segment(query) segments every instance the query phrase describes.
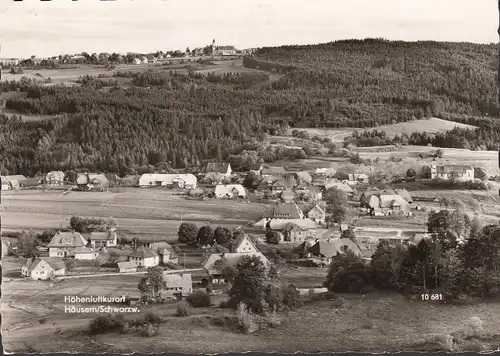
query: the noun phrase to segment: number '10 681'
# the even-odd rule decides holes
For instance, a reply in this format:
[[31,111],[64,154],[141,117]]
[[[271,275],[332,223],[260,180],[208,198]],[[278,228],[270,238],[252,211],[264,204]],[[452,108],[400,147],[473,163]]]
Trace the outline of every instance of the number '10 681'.
[[425,301],[439,301],[443,300],[443,295],[441,294],[422,294],[421,297],[422,300]]

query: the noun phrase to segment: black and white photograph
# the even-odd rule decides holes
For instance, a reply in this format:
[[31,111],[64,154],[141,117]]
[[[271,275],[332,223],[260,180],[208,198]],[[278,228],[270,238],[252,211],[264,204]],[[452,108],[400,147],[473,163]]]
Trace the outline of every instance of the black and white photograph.
[[500,25],[500,2],[461,0],[51,0],[0,0],[0,122],[1,340],[4,353],[85,353],[92,354],[175,353],[179,354],[278,353],[485,352],[500,350]]

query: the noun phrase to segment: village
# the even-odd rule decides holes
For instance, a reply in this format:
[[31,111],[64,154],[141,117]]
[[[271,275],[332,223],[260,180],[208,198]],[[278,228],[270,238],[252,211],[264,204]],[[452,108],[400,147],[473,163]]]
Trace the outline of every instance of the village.
[[[89,194],[116,189],[166,189],[188,199],[202,202],[209,199],[240,201],[242,205],[251,201],[264,203],[265,208],[259,219],[232,230],[220,226],[215,229],[208,226],[203,239],[192,237],[201,256],[197,266],[191,260],[187,269],[183,253],[193,250],[179,234],[178,241],[167,240],[127,239],[120,237],[120,229],[114,226],[101,227],[91,232],[78,232],[71,228],[55,232],[49,242],[43,246],[37,246],[39,257],[27,259],[19,269],[19,277],[41,280],[88,274],[143,273],[148,267],[161,266],[172,280],[171,285],[167,282],[167,289],[178,292],[179,284],[186,285],[182,293],[171,293],[168,298],[183,297],[192,292],[194,283],[205,286],[229,282],[222,277],[222,269],[216,267],[219,260],[234,268],[243,255],[256,255],[267,265],[279,249],[292,253],[286,261],[291,264],[312,267],[326,267],[337,256],[349,250],[369,261],[380,241],[397,241],[407,244],[417,244],[420,240],[430,237],[425,224],[411,228],[397,227],[405,222],[441,209],[453,209],[453,202],[439,202],[439,197],[427,198],[414,196],[405,188],[393,188],[388,184],[378,185],[365,173],[344,173],[331,168],[318,168],[313,171],[286,171],[283,167],[254,164],[248,172],[233,172],[230,163],[209,162],[199,173],[148,173],[120,178],[115,174],[79,173],[70,181],[63,171],[48,172],[45,177],[29,178],[18,176],[2,176],[2,192],[45,190],[60,191],[64,194]],[[434,158],[430,163],[431,180],[446,180],[471,181],[475,179],[473,166],[446,165],[438,164]],[[2,256],[16,255],[17,245],[16,238],[2,238]],[[409,169],[405,180],[413,183],[417,178],[414,170]],[[384,228],[375,223],[370,226],[370,219],[375,222],[379,219],[388,223]],[[87,267],[74,269],[75,261]],[[186,224],[179,221],[179,233]],[[265,254],[256,246],[266,246]],[[356,225],[358,219],[364,220],[364,224]],[[224,239],[233,241],[229,247]],[[202,227],[193,234],[201,234]],[[224,234],[234,235],[228,239]],[[139,293],[133,297],[140,299]]]

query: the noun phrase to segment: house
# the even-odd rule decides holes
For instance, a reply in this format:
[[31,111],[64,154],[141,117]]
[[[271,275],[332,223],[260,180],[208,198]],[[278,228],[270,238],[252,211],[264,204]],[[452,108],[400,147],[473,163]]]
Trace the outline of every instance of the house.
[[192,174],[144,174],[140,176],[138,184],[140,187],[144,187],[165,186],[169,188],[191,189],[195,189],[197,186],[197,178]]
[[58,258],[44,257],[33,259],[29,259],[23,264],[21,268],[21,272],[23,276],[28,277],[34,280],[45,280],[57,276],[65,274],[65,265],[63,261]]
[[141,63],[144,64],[148,64],[149,61],[147,57],[146,56],[142,56],[141,59]]
[[220,174],[224,177],[226,178],[230,177],[232,173],[232,169],[230,164],[229,163],[217,162],[209,162],[207,164],[203,170],[203,173],[207,174],[210,173],[216,173]]
[[321,225],[325,224],[326,217],[326,213],[324,209],[318,204],[315,204],[305,215],[307,216],[306,217],[316,222]]
[[225,198],[245,198],[246,196],[246,192],[244,187],[240,184],[232,184],[224,185],[220,184],[215,187],[215,191],[214,193],[216,198],[220,199]]
[[110,185],[115,186],[120,184],[120,177],[116,174],[104,174],[104,175],[108,181]]
[[63,185],[65,176],[64,172],[60,171],[51,171],[46,175],[45,179],[45,183],[49,185]]
[[342,182],[337,181],[336,179],[328,178],[327,178],[324,185],[324,189],[328,189],[335,188],[344,192],[348,197],[352,197],[354,194],[354,190],[348,185]]
[[123,273],[125,273],[136,272],[137,270],[138,265],[136,261],[128,261],[126,262],[118,262],[117,264],[118,268],[118,272]]
[[38,178],[29,178],[27,179],[19,182],[20,189],[21,188],[32,188],[40,186],[42,183],[42,179]]
[[97,249],[101,248],[112,247],[117,246],[117,235],[116,228],[112,228],[108,231],[104,232],[92,232],[89,237],[89,238],[92,248],[97,248]]
[[2,238],[1,241],[1,257],[7,256],[11,250],[11,243],[8,241]]
[[286,173],[285,177],[287,178],[291,177],[291,178],[295,179],[296,182],[312,183],[313,178],[312,177],[307,171],[300,171],[298,172],[290,172]]
[[98,190],[105,191],[109,186],[109,182],[104,174],[90,173],[78,173],[76,180],[77,184],[80,189],[89,190]]
[[141,60],[142,59],[136,58],[133,59],[133,64],[138,65],[142,63]]
[[317,228],[317,223],[305,217],[303,211],[294,203],[282,203],[278,202],[269,206],[264,213],[261,219],[254,223],[253,227],[258,227],[265,228],[269,227],[274,230],[281,230],[285,228],[288,223],[295,223],[299,225],[303,228]]
[[241,234],[234,242],[234,246],[232,250],[232,252],[237,253],[255,253],[259,252],[258,248],[256,246],[247,234]]
[[259,175],[261,175],[261,172],[264,167],[263,164],[259,163],[256,163],[249,166],[249,172],[254,174],[258,176]]
[[170,273],[166,271],[164,273],[164,279],[166,283],[166,288],[160,292],[163,297],[163,291],[168,292],[164,294],[172,294],[179,297],[183,298],[189,296],[193,291],[193,287],[192,278],[191,274],[187,273]]
[[467,165],[447,165],[443,164],[439,166],[434,158],[431,165],[431,179],[455,180],[460,181],[470,181],[474,180],[474,167]]
[[237,54],[237,51],[235,47],[231,45],[226,45],[224,46],[216,46],[215,49],[215,54],[213,55],[224,56],[233,56]]
[[160,262],[164,264],[170,263],[177,264],[179,263],[179,258],[177,254],[169,243],[163,241],[161,242],[155,242],[150,244],[149,247],[153,250],[158,253]]
[[69,251],[68,256],[73,257],[77,260],[93,260],[97,258],[98,254],[97,252],[96,252],[91,248],[83,246],[84,247],[78,247],[74,249],[70,252]]
[[312,246],[308,250],[309,254],[321,258],[325,263],[330,263],[332,259],[338,255],[346,253],[348,251],[352,252],[361,257],[362,253],[358,245],[349,239],[345,238],[336,238],[324,241],[318,241]]
[[5,176],[5,178],[9,184],[11,190],[12,189],[13,190],[21,188],[20,187],[20,183],[26,180],[27,179],[25,176],[21,175],[8,175],[10,176]]
[[6,176],[0,176],[1,184],[1,190],[3,191],[12,189],[11,188],[10,184]]
[[355,173],[353,174],[348,174],[348,183],[346,184],[353,184],[351,185],[360,184],[368,184],[369,182],[369,176],[363,173]]
[[328,177],[332,177],[336,174],[336,170],[333,168],[316,168],[315,172],[315,175],[322,175]]
[[57,232],[47,246],[49,250],[49,257],[61,257],[63,258],[68,257],[69,253],[78,247],[84,247],[87,245],[87,241],[81,234],[77,232],[72,231],[70,232]]
[[284,191],[288,188],[287,180],[283,179],[279,179],[279,180],[274,181],[270,186],[271,191],[276,194],[279,194]]
[[368,208],[371,214],[377,216],[391,215],[395,213],[407,213],[410,209],[409,204],[404,198],[399,195],[395,194],[379,194],[377,195],[371,195],[369,200],[364,207]]
[[308,229],[301,226],[295,223],[289,223],[285,225],[285,228],[280,232],[282,233],[284,237],[284,241],[295,243],[296,242],[302,242],[311,237],[313,235],[309,232],[313,229]]
[[268,177],[273,175],[284,176],[285,176],[287,172],[284,167],[263,167],[261,171],[261,176],[264,177]]
[[128,261],[133,261],[137,262],[138,267],[151,267],[159,265],[159,255],[155,251],[150,248],[145,247],[141,247],[134,251],[128,255]]
[[235,252],[233,253],[213,253],[203,262],[202,266],[207,272],[211,278],[213,283],[221,283],[226,282],[222,276],[222,271],[218,269],[218,261],[221,261],[223,265],[236,267],[239,262],[243,256],[256,256],[261,259],[265,266],[267,267],[271,266],[269,260],[260,252],[251,252],[243,253]]
[[405,199],[409,204],[411,204],[413,203],[413,199],[410,193],[405,189],[395,189],[395,193],[399,195]]

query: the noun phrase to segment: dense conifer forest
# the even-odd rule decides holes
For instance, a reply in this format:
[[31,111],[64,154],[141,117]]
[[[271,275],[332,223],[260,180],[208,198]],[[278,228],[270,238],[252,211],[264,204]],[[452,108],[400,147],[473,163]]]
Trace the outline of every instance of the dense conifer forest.
[[[93,78],[86,75],[79,80],[81,87],[41,86],[29,80],[0,83],[0,93],[19,90],[27,95],[7,99],[4,106],[21,114],[40,115],[56,115],[52,120],[23,122],[19,117],[0,116],[0,169],[3,174],[18,174],[32,175],[54,169],[84,169],[123,174],[169,166],[176,168],[199,165],[208,159],[225,159],[239,155],[270,161],[290,155],[282,150],[274,151],[262,145],[265,135],[283,134],[289,127],[343,127],[374,128],[381,125],[435,116],[480,126],[480,130],[464,130],[432,137],[413,134],[407,140],[417,144],[450,145],[455,148],[470,141],[470,146],[498,147],[499,125],[495,119],[483,119],[486,115],[496,118],[498,111],[495,76],[497,57],[495,46],[460,43],[417,42],[411,43],[376,40],[350,40],[312,46],[293,46],[261,49],[255,55],[244,60],[244,65],[261,71],[204,75],[193,72],[181,74],[170,71],[152,71],[144,73],[119,72],[112,78]],[[130,87],[118,87],[118,79],[129,81]],[[302,151],[291,154],[301,158],[305,155]],[[269,80],[279,75],[278,80]]]

